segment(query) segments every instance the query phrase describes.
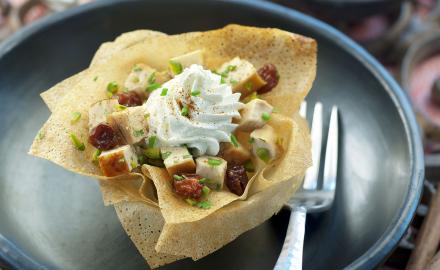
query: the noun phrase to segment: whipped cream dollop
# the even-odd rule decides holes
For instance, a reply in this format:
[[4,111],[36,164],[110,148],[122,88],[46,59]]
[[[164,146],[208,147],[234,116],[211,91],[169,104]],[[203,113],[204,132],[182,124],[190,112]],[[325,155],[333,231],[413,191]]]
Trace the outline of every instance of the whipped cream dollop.
[[191,65],[180,74],[164,84],[158,89],[151,93],[147,101],[144,105],[149,114],[149,136],[156,136],[159,146],[179,146],[184,145],[194,149],[193,153],[198,156],[206,154],[211,155],[219,154],[220,142],[230,142],[230,135],[238,125],[232,123],[232,118],[240,118],[239,110],[245,105],[239,102],[240,93],[233,93],[230,85],[221,83],[221,76],[215,74],[199,65]]

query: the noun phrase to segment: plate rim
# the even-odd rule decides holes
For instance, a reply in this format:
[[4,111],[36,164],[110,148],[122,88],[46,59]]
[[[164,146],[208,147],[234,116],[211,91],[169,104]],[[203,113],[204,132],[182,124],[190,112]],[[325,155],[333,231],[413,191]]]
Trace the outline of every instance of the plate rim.
[[[247,0],[210,0],[233,5],[244,5],[250,8],[272,13],[302,24],[318,32],[362,63],[380,83],[391,98],[399,114],[405,129],[409,151],[412,170],[410,185],[403,204],[393,219],[393,222],[388,225],[383,235],[362,255],[346,267],[346,269],[372,269],[387,257],[396,246],[408,227],[415,213],[422,192],[424,176],[424,158],[420,132],[414,113],[407,95],[383,66],[363,48],[337,29],[319,20],[295,10],[271,2]],[[78,15],[84,12],[120,3],[137,2],[141,0],[108,0],[106,1],[97,1],[78,6],[65,11],[56,13],[41,19],[33,24],[25,27],[8,38],[0,46],[0,59],[33,35],[44,29],[61,21]],[[37,262],[14,244],[8,240],[0,232],[0,259],[13,268],[26,269],[46,269],[47,267]],[[198,0],[192,0],[193,3],[202,1]]]

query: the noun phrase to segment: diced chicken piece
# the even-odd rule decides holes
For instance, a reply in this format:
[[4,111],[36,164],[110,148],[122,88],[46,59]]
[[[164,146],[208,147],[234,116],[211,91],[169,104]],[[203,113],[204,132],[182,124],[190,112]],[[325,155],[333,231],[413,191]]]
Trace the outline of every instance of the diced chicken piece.
[[196,159],[196,174],[201,176],[207,179],[205,183],[210,188],[219,190],[223,188],[224,179],[227,167],[227,161],[221,158],[217,157],[205,156],[201,156]]
[[245,104],[244,108],[240,111],[241,117],[239,123],[238,130],[247,131],[251,131],[255,129],[263,127],[273,111],[273,107],[267,102],[261,99],[254,99],[249,102]]
[[176,174],[187,173],[194,173],[196,169],[196,166],[193,158],[186,147],[161,147],[161,155],[164,161],[164,164],[169,174],[172,176]]
[[251,140],[252,144],[252,150],[253,154],[261,160],[267,163],[277,158],[279,153],[278,147],[276,143],[277,137],[274,129],[269,125],[265,125],[263,128],[257,129],[253,131],[250,135]]
[[111,113],[107,117],[107,121],[114,129],[119,131],[125,140],[127,144],[134,144],[140,141],[146,137],[148,129],[148,123],[145,117],[146,113],[144,106],[137,106],[135,107],[129,107],[121,111]]
[[171,79],[171,76],[166,72],[160,72],[144,64],[140,63],[133,68],[131,72],[128,76],[126,80],[124,85],[128,91],[134,91],[142,97],[146,97],[150,92],[146,91],[147,87],[156,84],[162,84],[167,81]]
[[107,151],[103,151],[98,158],[99,164],[102,171],[104,175],[110,177],[128,173],[132,170],[138,166],[138,160],[134,150],[131,146],[127,145],[118,148]]
[[228,163],[237,164],[243,164],[248,160],[251,158],[251,154],[249,150],[245,148],[242,144],[238,144],[238,146],[236,146],[230,143],[223,143],[222,146],[221,153],[221,157],[227,161]]
[[90,131],[101,123],[102,123],[107,121],[107,115],[108,115],[116,111],[117,107],[119,104],[117,99],[106,99],[108,100],[103,100],[93,104],[90,108],[89,111],[89,131]]
[[221,66],[219,70],[220,74],[223,74],[225,82],[230,84],[232,86],[233,92],[238,92],[242,93],[242,97],[247,95],[257,90],[267,83],[259,76],[255,67],[249,62],[238,57],[236,57],[230,61],[225,63]]
[[188,67],[193,64],[203,65],[204,61],[203,60],[203,51],[201,50],[197,50],[192,52],[191,52],[175,57],[171,58],[169,62],[169,66],[172,74],[175,75],[179,74],[182,70]]

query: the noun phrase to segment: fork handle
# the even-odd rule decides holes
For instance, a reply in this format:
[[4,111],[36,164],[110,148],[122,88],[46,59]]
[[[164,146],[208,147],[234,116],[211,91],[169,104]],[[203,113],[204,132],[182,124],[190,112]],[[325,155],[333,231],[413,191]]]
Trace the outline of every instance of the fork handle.
[[305,207],[300,206],[294,208],[291,213],[284,243],[281,252],[274,268],[274,270],[301,270],[302,268],[303,249],[305,229],[306,213],[307,211]]

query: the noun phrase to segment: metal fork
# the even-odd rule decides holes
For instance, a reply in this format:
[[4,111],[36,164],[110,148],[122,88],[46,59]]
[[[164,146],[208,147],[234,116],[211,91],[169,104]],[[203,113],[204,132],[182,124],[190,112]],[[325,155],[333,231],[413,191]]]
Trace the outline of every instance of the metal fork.
[[[321,156],[323,125],[323,107],[321,103],[317,102],[314,108],[313,118],[311,131],[312,145],[312,157],[313,165],[306,172],[302,188],[287,202],[285,206],[291,209],[291,214],[284,244],[282,250],[274,268],[276,270],[298,270],[302,269],[303,246],[304,241],[306,212],[315,213],[324,211],[329,209],[333,202],[335,193],[338,156],[338,110],[336,106],[333,106],[331,113],[326,149],[324,160],[324,170],[323,174],[322,185],[319,185],[318,180]],[[300,115],[305,118],[307,105],[304,101],[300,109]]]

